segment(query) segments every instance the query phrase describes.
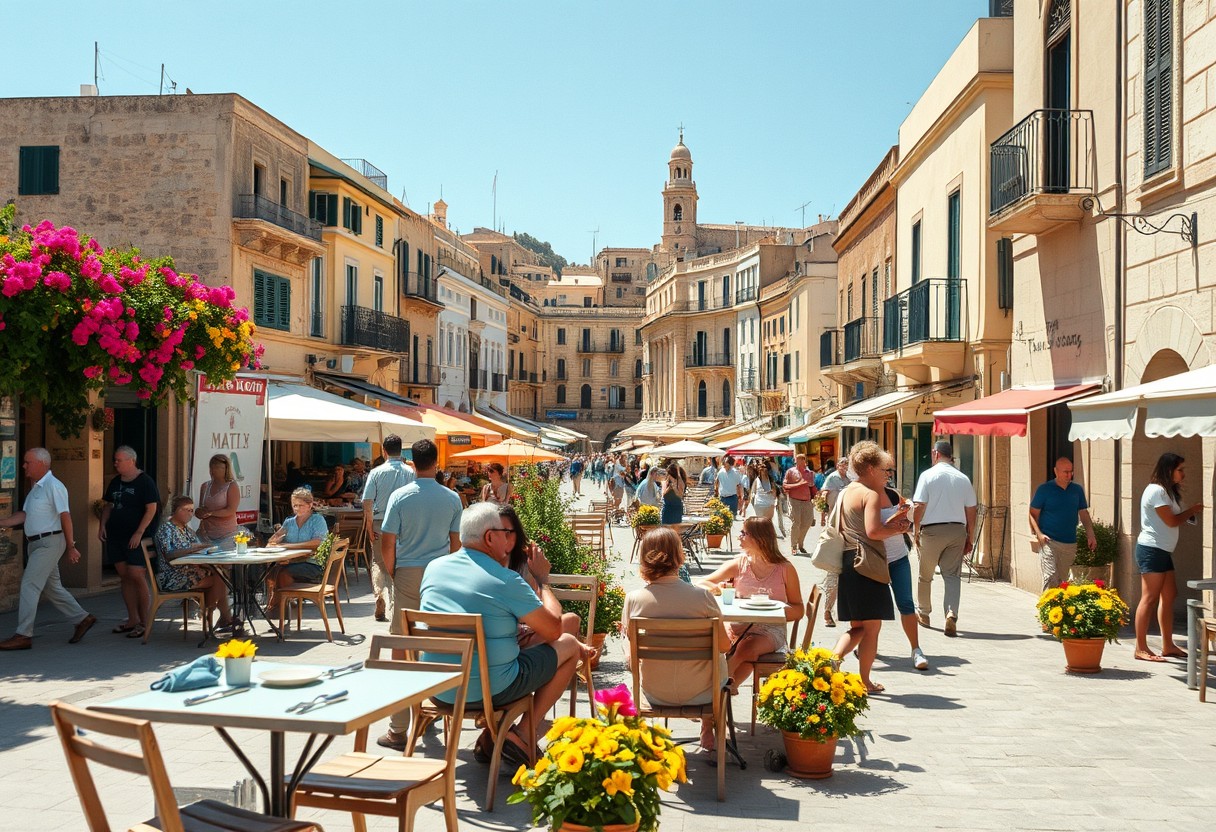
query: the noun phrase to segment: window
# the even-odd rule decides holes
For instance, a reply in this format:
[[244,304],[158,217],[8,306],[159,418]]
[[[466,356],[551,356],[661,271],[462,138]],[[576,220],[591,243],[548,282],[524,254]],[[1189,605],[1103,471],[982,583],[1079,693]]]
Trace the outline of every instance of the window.
[[921,273],[921,224],[919,221],[913,224],[911,231],[911,283],[915,284],[920,281]]
[[782,381],[786,383],[791,382],[791,363],[789,354],[782,355],[782,364],[783,370],[782,377]]
[[584,384],[580,389],[580,408],[585,409],[590,409],[592,405],[592,390],[590,384]]
[[356,306],[358,302],[358,269],[357,265],[346,263],[346,305],[351,306]]
[[362,231],[362,225],[363,211],[361,205],[348,197],[343,197],[343,227],[346,228],[356,235],[361,235]]
[[288,206],[290,186],[288,180],[285,178],[280,178],[280,186],[279,201],[281,206],[286,207]]
[[639,330],[635,330],[635,346],[642,346],[643,342],[641,329],[637,329]]
[[566,404],[566,385],[562,384],[556,386],[556,400],[557,404]]
[[336,226],[338,222],[338,198],[336,194],[320,192],[309,192],[309,205],[310,217],[325,226]]
[[376,311],[383,311],[383,276],[378,273],[374,275],[374,284],[373,307]]
[[794,352],[794,376],[795,380],[800,380],[800,352]]
[[612,377],[617,377],[619,374],[619,361],[616,359],[611,359],[609,366],[609,375]]
[[291,285],[289,279],[254,270],[254,323],[259,326],[290,332],[291,294]]
[[264,196],[263,191],[265,176],[265,168],[261,165],[255,163],[253,169],[253,194],[260,196]]
[[961,199],[960,192],[956,190],[948,196],[947,278],[958,278],[960,274],[961,217]]
[[583,299],[583,304],[584,308],[590,308],[592,305],[592,298],[589,296],[585,296]]
[[615,260],[615,267],[623,267],[627,265],[627,260],[623,257],[616,257]]
[[847,287],[846,295],[847,295],[845,320],[850,322],[853,318],[853,285],[850,283]]
[[557,360],[557,367],[556,374],[557,378],[563,380],[567,378],[566,361],[562,357]]
[[891,262],[888,258],[884,265],[884,271],[883,286],[884,288],[883,297],[886,298],[890,297],[891,293]]
[[587,378],[592,375],[592,362],[590,358],[586,358],[582,360],[582,377]]
[[314,337],[324,337],[324,288],[325,284],[324,261],[320,256],[312,259],[311,277],[310,335]]
[[679,222],[682,221],[683,212],[681,204],[676,204],[673,209],[673,221]]
[[879,270],[875,266],[871,281],[870,316],[874,318],[878,317],[878,306]]
[[731,416],[731,410],[732,398],[730,384],[728,380],[724,380],[722,384],[722,416]]
[[781,316],[779,319],[779,334],[783,336],[785,333],[786,328],[785,323],[785,316]]
[[705,381],[699,381],[697,391],[697,417],[706,417],[708,413],[707,386]]
[[625,401],[625,388],[618,386],[611,386],[608,388],[609,396],[609,408],[614,409],[619,409],[624,407]]
[[375,219],[375,245],[378,247],[383,248],[384,231],[384,225],[383,218],[377,215]]
[[23,146],[19,152],[19,172],[18,195],[53,195],[59,193],[59,146]]
[[618,287],[616,290],[616,298],[620,300],[623,296],[623,289]]
[[1144,0],[1144,169],[1146,178],[1171,167],[1173,124],[1172,66],[1173,48],[1173,0]]
[[565,328],[557,328],[557,345],[566,345],[566,332]]
[[642,385],[636,385],[634,388],[634,401],[633,405],[635,409],[639,409],[642,407],[643,395],[643,389]]
[[642,376],[643,363],[641,359],[635,359],[634,376],[636,378],[641,378]]

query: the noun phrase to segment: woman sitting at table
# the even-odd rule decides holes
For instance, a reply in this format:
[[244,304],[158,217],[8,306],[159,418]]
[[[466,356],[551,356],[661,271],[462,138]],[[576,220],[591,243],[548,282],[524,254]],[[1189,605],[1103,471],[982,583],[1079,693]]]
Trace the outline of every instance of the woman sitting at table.
[[[699,584],[717,593],[725,582],[732,581],[738,598],[747,598],[756,594],[767,594],[771,599],[785,603],[786,621],[795,621],[802,617],[804,609],[797,569],[779,550],[775,530],[770,520],[754,516],[746,519],[739,535],[739,544],[743,554],[725,564]],[[734,680],[751,677],[755,660],[767,653],[787,651],[787,630],[784,624],[750,624],[735,622],[729,624],[732,638],[738,639],[738,645],[729,662],[729,675]]]
[[[316,550],[328,534],[328,528],[325,520],[321,515],[314,513],[314,497],[312,492],[305,488],[294,490],[291,496],[291,505],[294,513],[268,540],[269,547],[283,545],[295,550]],[[325,558],[314,555],[310,558],[277,567],[272,574],[274,586],[280,589],[286,589],[297,583],[317,584],[324,574]],[[266,606],[271,609],[277,606],[277,600],[273,594]]]
[[[680,581],[678,572],[684,561],[684,553],[679,536],[670,528],[657,528],[645,536],[639,571],[647,586],[627,593],[621,622],[622,630],[628,637],[630,618],[689,619],[719,618],[720,611],[711,593],[705,589]],[[651,704],[665,706],[699,705],[711,702],[716,692],[711,689],[713,669],[707,661],[689,660],[685,661],[664,661],[649,672],[647,662],[641,662],[640,681],[643,694]],[[706,752],[715,750],[713,720],[702,719],[700,744]],[[627,640],[625,645],[627,666],[633,667],[633,646]],[[728,676],[725,657],[719,658],[721,676],[724,682]],[[724,627],[720,633],[722,650],[729,646],[728,633]]]
[[359,497],[351,489],[346,470],[342,463],[334,466],[333,471],[322,488],[322,495],[330,505],[339,505]]
[[[514,529],[514,545],[508,556],[508,568],[520,574],[539,597],[541,588],[533,577],[529,566],[537,556],[544,557],[543,552],[538,544],[530,541],[514,508],[510,506],[501,506],[498,513],[504,527]],[[581,640],[581,618],[577,614],[567,612],[561,616],[562,631],[573,635]],[[518,645],[523,649],[542,642],[527,625],[519,624]]]
[[156,578],[160,591],[168,592],[203,591],[208,610],[213,607],[219,610],[220,618],[216,628],[232,627],[233,622],[228,603],[227,587],[219,574],[212,568],[195,565],[174,566],[169,560],[198,552],[208,548],[210,544],[201,542],[189,524],[195,513],[193,500],[187,496],[178,496],[171,503],[171,517],[160,526],[154,539],[159,562]]
[[484,502],[489,502],[499,506],[509,505],[512,494],[512,489],[509,483],[505,482],[504,477],[505,470],[502,464],[493,462],[486,466],[486,471],[489,481],[483,486],[480,499]]

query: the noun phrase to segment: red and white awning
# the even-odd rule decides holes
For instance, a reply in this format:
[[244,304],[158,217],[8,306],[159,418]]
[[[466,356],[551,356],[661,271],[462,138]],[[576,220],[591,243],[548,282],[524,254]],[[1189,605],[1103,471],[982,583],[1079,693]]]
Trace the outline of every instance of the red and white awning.
[[994,436],[1026,436],[1030,412],[1072,400],[1096,392],[1100,387],[1096,382],[1071,386],[1037,389],[1013,388],[973,401],[940,410],[935,413],[934,432],[940,434],[987,435]]

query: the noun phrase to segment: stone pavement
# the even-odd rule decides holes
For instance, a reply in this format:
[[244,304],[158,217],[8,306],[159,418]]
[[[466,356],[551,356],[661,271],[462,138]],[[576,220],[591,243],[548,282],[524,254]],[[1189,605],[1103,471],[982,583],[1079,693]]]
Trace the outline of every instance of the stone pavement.
[[[1149,664],[1132,660],[1130,640],[1107,647],[1100,676],[1066,675],[1061,647],[1037,631],[1031,596],[1003,584],[964,583],[958,638],[944,638],[937,619],[921,640],[933,668],[923,674],[912,669],[904,636],[894,623],[884,626],[874,678],[887,686],[863,721],[873,733],[863,742],[842,742],[833,779],[804,782],[764,769],[764,751],[780,748],[780,736],[761,726],[749,737],[750,689],[746,684],[734,703],[747,770],[729,765],[728,801],[714,800],[715,773],[690,745],[690,783],[664,799],[663,832],[783,828],[792,821],[871,829],[1034,830],[1209,829],[1216,800],[1216,696],[1205,706],[1186,688],[1184,664]],[[12,830],[81,830],[85,824],[45,705],[55,699],[90,705],[142,690],[163,671],[201,654],[163,617],[147,646],[108,632],[122,617],[118,596],[88,598],[85,605],[101,620],[80,645],[66,645],[71,628],[50,608],[41,609],[34,650],[0,655],[0,718],[7,729],[0,738],[0,815]],[[245,772],[210,729],[157,725],[157,733],[174,784],[183,800],[230,794]],[[364,655],[366,637],[388,626],[374,622],[366,576],[353,586],[354,603],[344,605],[348,632],[327,643],[315,613],[306,613],[305,630],[285,643],[262,641],[259,656],[273,660],[343,665]],[[530,829],[527,808],[504,803],[512,788],[504,775],[495,812],[484,813],[485,768],[471,759],[474,731],[463,733],[458,788],[462,829]],[[154,814],[147,783],[125,773],[97,770],[112,823],[117,830]],[[601,686],[627,681],[619,643],[610,639],[596,681]],[[615,529],[615,545],[629,589],[640,583],[627,558],[633,541],[629,529]],[[266,736],[233,732],[257,765],[266,766]],[[349,816],[319,811],[314,814],[327,830],[351,829]],[[418,830],[442,830],[442,814],[430,808],[420,811]],[[841,631],[818,624],[814,642],[829,647]],[[805,557],[795,560],[807,589],[816,572]],[[0,615],[0,636],[13,632],[16,614]],[[677,737],[696,738],[695,725],[676,722]],[[370,829],[394,829],[387,819],[370,819]],[[432,731],[428,751],[439,754],[440,741]],[[289,759],[303,745],[289,737]],[[335,754],[351,746],[341,738],[331,748]]]

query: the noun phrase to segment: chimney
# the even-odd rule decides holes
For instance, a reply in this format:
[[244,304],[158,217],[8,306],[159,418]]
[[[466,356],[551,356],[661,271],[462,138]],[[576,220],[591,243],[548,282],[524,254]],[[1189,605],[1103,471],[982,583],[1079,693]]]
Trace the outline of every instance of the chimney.
[[98,96],[98,87],[93,84],[80,84],[80,97],[94,97]]

